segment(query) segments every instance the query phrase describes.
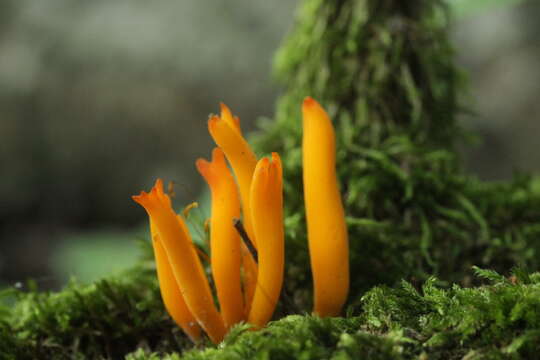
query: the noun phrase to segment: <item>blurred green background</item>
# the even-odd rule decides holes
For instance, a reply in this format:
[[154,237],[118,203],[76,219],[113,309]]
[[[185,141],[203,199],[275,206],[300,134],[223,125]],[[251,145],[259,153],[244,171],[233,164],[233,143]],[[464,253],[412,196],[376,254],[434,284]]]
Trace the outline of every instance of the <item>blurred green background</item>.
[[[41,289],[58,289],[71,276],[86,282],[124,268],[135,261],[139,252],[136,240],[147,238],[146,213],[130,199],[131,195],[150,188],[157,177],[176,182],[176,205],[179,209],[198,198],[204,186],[193,165],[196,157],[209,157],[212,144],[205,125],[209,113],[218,112],[220,100],[226,103],[241,117],[244,129],[253,129],[256,118],[273,116],[273,104],[279,90],[271,78],[272,55],[293,23],[297,1],[247,2],[234,0],[158,2],[143,1],[3,0],[0,4],[0,260],[0,284],[13,285],[33,277]],[[494,180],[508,179],[516,171],[537,171],[540,167],[540,154],[535,151],[540,133],[540,33],[540,2],[511,0],[448,0],[455,17],[452,33],[458,62],[467,74],[471,86],[464,105],[472,113],[463,116],[463,125],[480,136],[475,146],[464,145],[462,152],[468,169],[482,178]],[[196,216],[202,219],[207,208],[202,208]]]

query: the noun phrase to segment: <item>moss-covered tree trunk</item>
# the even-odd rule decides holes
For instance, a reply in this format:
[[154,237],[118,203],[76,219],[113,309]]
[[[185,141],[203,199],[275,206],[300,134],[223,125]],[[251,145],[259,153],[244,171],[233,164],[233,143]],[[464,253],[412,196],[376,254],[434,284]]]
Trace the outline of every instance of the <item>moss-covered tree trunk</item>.
[[392,284],[403,278],[418,281],[434,274],[445,280],[469,284],[471,265],[489,266],[505,272],[518,261],[536,266],[538,246],[532,241],[537,236],[540,223],[540,196],[529,179],[520,179],[511,184],[486,184],[463,173],[454,147],[464,136],[456,120],[460,112],[461,75],[454,65],[453,51],[448,39],[449,17],[445,2],[437,0],[343,0],[337,1],[305,0],[297,24],[276,57],[276,74],[286,88],[278,103],[275,123],[267,123],[258,143],[264,152],[277,150],[284,154],[289,241],[289,290],[309,288],[307,264],[301,177],[300,147],[301,137],[300,104],[305,95],[314,97],[329,110],[337,128],[338,144],[338,168],[348,218],[352,255],[352,300],[374,284]]
[[299,104],[307,93],[325,103],[336,117],[339,127],[352,126],[346,146],[352,143],[362,146],[375,147],[392,135],[404,135],[417,145],[427,145],[439,148],[449,148],[457,139],[456,128],[458,76],[453,64],[453,52],[448,40],[448,14],[443,1],[414,0],[405,2],[393,0],[326,1],[313,0],[304,1],[296,27],[277,54],[275,67],[277,75],[287,89],[278,106],[277,123],[282,126],[291,126],[277,131],[292,130],[298,139],[300,124],[291,120],[299,116]]

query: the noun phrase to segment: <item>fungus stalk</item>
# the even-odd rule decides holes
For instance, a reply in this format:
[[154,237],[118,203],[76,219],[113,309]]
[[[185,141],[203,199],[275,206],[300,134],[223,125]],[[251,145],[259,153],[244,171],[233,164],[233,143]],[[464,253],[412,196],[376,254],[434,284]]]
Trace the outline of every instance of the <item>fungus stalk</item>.
[[277,153],[272,153],[272,159],[264,158],[259,161],[255,169],[251,185],[250,204],[254,232],[258,242],[258,275],[257,284],[250,313],[247,321],[257,327],[263,327],[271,318],[277,304],[283,282],[284,262],[284,243],[282,181],[282,169],[280,157]]
[[258,160],[247,142],[242,135],[238,118],[232,116],[229,108],[225,105],[221,103],[221,117],[213,116],[209,119],[208,125],[209,131],[216,144],[222,149],[231,165],[237,180],[242,203],[243,221],[247,233],[255,246],[257,246],[253,231],[250,208],[250,190],[253,173]]
[[302,109],[303,117],[303,139],[302,143],[304,196],[310,256],[314,287],[314,313],[322,317],[339,315],[348,295],[349,283],[349,256],[347,228],[335,168],[335,135],[331,121],[322,107],[312,98],[308,97],[304,100]]
[[[233,170],[238,186],[240,195],[243,218],[243,222],[247,233],[256,248],[257,242],[253,232],[250,207],[250,189],[253,172],[257,163],[257,159],[241,132],[239,119],[233,116],[229,108],[225,105],[221,103],[221,117],[215,116],[210,117],[208,124],[209,131],[216,144],[222,149]],[[249,314],[251,303],[254,295],[257,279],[257,265],[254,261],[244,243],[241,244],[242,262],[244,271],[245,301],[245,314]]]
[[168,195],[164,194],[161,182],[158,180],[150,193],[142,192],[137,196],[133,196],[133,200],[145,208],[164,248],[177,284],[190,311],[214,343],[219,343],[223,338],[226,331],[223,321],[214,304],[212,294],[202,266],[194,248],[192,241],[186,226],[181,217],[176,215],[172,208]]
[[196,163],[197,169],[209,185],[211,192],[211,211],[210,230],[211,264],[212,272],[220,305],[221,313],[227,330],[233,325],[244,320],[244,309],[241,286],[240,273],[240,263],[241,259],[239,235],[234,227],[232,219],[240,217],[240,201],[235,181],[226,164],[222,149],[215,148],[212,153],[212,162],[199,158]]
[[183,330],[193,342],[197,342],[200,338],[201,334],[201,330],[199,325],[187,306],[175,278],[166,253],[155,227],[151,222],[150,228],[151,228],[152,243],[155,257],[158,281],[163,302],[167,311],[173,319]]

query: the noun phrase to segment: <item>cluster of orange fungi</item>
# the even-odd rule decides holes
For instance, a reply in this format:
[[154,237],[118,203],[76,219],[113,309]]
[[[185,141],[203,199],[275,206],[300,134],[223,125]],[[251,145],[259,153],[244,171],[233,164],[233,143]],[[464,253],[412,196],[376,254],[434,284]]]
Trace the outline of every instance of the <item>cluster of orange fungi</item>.
[[[212,160],[197,159],[196,167],[211,189],[210,245],[212,274],[220,307],[218,312],[207,277],[183,217],[173,210],[169,195],[164,192],[162,180],[157,180],[152,190],[133,197],[148,213],[161,293],[166,309],[175,321],[194,342],[200,340],[202,328],[214,343],[219,343],[233,324],[247,322],[257,328],[263,327],[271,318],[279,298],[284,275],[283,180],[280,156],[275,152],[268,158],[257,159],[241,132],[239,121],[223,103],[220,116],[211,116],[208,122],[209,131],[217,146],[212,152]],[[335,136],[333,126],[326,112],[316,101],[308,97],[303,101],[303,179],[309,248],[314,285],[314,313],[320,316],[336,316],[340,313],[347,296],[349,285],[349,263],[347,231],[335,168]],[[240,217],[245,228],[244,233],[236,226]]]

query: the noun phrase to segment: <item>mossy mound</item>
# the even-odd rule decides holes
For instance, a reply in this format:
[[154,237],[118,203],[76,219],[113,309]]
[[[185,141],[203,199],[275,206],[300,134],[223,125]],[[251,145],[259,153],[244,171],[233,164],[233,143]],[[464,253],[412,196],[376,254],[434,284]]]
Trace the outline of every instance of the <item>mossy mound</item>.
[[[122,275],[87,286],[72,284],[59,294],[19,293],[15,308],[0,313],[0,357],[12,359],[122,358],[126,353],[131,360],[167,358],[181,358],[194,359],[300,358],[371,359],[483,359],[534,358],[539,349],[540,319],[539,275],[518,270],[508,279],[492,271],[478,270],[478,274],[492,282],[484,286],[469,270],[475,265],[505,273],[517,263],[538,269],[540,248],[540,180],[524,176],[507,183],[486,183],[464,174],[454,147],[464,136],[457,123],[462,79],[453,64],[452,49],[447,39],[448,15],[442,0],[305,0],[296,26],[277,57],[277,74],[286,89],[278,103],[275,121],[264,123],[256,142],[259,154],[278,151],[284,161],[287,252],[285,294],[273,324],[254,333],[239,325],[218,347],[205,343],[194,349],[164,312],[153,271],[147,262]],[[311,311],[311,287],[302,195],[300,103],[309,94],[327,108],[336,126],[338,149],[338,169],[349,226],[352,280],[347,318],[321,319],[305,315]]]
[[[158,301],[159,297],[151,283],[131,285],[115,280],[77,289],[71,287],[59,295],[28,294],[15,309],[20,318],[1,324],[0,353],[7,359],[55,359],[122,358],[125,353],[131,351],[125,358],[131,360],[186,359],[344,359],[534,359],[540,349],[540,273],[529,274],[518,268],[507,278],[493,271],[476,269],[477,275],[488,280],[489,284],[473,288],[465,288],[455,285],[450,288],[439,285],[437,279],[431,278],[418,288],[403,280],[395,289],[385,286],[376,287],[366,293],[358,306],[349,309],[350,315],[344,318],[320,318],[307,315],[292,315],[273,322],[262,331],[252,332],[243,325],[236,326],[219,347],[204,343],[200,348],[191,349],[166,316]],[[150,292],[140,291],[150,285]],[[72,313],[75,308],[82,314],[78,315]]]
[[147,348],[155,351],[177,349],[193,346],[164,311],[155,275],[155,269],[141,266],[128,270],[119,276],[101,280],[93,284],[85,286],[74,283],[69,284],[63,291],[56,293],[10,291],[16,302],[12,309],[2,312],[0,326],[0,359],[55,359],[120,358],[137,348]]

